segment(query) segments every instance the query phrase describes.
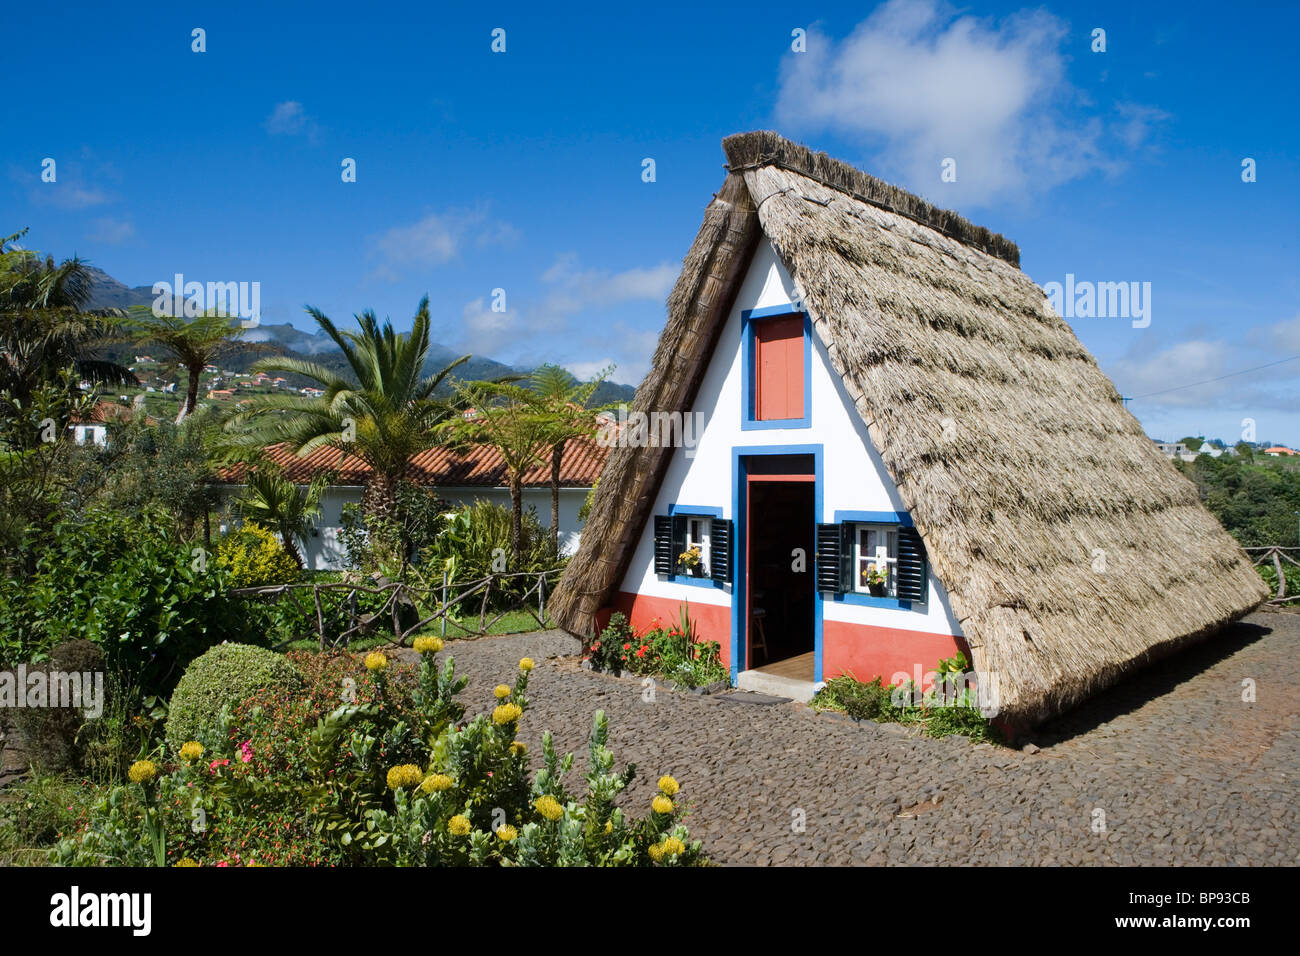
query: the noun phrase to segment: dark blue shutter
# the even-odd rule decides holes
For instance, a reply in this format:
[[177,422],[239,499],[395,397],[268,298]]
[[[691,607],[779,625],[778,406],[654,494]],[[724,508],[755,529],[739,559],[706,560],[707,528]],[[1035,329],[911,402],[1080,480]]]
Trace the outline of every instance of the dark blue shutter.
[[672,516],[656,515],[654,519],[654,569],[656,574],[673,575],[676,565],[677,555],[674,551],[674,541],[673,530],[674,520]]
[[898,529],[898,556],[896,568],[896,595],[897,599],[924,603],[928,595],[928,574],[926,553],[921,537],[915,528],[903,526]]
[[815,540],[816,554],[816,583],[818,592],[837,594],[843,591],[845,551],[843,543],[843,524],[817,524]]
[[731,519],[713,518],[711,522],[710,535],[710,575],[713,581],[721,583],[729,583],[733,581],[731,547],[733,523]]

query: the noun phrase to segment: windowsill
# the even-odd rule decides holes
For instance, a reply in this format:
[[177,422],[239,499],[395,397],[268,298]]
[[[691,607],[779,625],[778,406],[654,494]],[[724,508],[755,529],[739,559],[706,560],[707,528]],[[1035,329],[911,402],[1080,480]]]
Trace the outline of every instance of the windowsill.
[[741,422],[742,431],[755,430],[786,429],[806,429],[811,427],[810,416],[806,415],[802,418],[796,419],[778,419],[760,420],[745,418]]
[[695,577],[687,575],[675,574],[659,577],[664,578],[670,583],[681,584],[696,587],[701,587],[715,589],[722,589],[722,582],[715,581],[710,577]]
[[849,592],[835,595],[834,600],[838,602],[862,606],[907,610],[912,610],[913,601],[905,600],[892,597],[877,597],[869,594],[856,592]]

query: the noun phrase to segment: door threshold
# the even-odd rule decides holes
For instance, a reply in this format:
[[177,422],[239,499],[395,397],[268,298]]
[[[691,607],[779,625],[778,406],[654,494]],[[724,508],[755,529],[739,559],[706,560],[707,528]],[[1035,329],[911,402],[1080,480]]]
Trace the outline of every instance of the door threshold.
[[814,682],[785,677],[758,670],[749,670],[738,673],[736,684],[737,689],[787,698],[805,703],[811,700],[821,685]]

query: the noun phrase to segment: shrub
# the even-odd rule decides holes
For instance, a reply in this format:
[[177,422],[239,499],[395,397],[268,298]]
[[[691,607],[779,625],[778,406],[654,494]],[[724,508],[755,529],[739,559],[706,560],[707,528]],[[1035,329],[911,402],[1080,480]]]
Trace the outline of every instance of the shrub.
[[688,605],[679,607],[679,621],[666,627],[656,620],[643,635],[637,636],[621,613],[615,613],[599,637],[589,645],[587,658],[595,668],[608,671],[628,671],[638,674],[654,674],[691,687],[696,687],[727,679],[727,673],[720,663],[720,647],[717,642],[700,640],[689,614]]
[[223,708],[232,708],[261,690],[270,687],[300,688],[304,682],[300,671],[282,655],[254,646],[235,644],[223,644],[212,648],[190,664],[171,697],[166,727],[166,741],[174,751],[184,743],[197,738],[206,730],[219,722]]
[[[86,711],[92,704],[95,691],[94,675],[99,674],[99,690],[104,692],[104,655],[98,646],[88,641],[76,640],[62,644],[53,650],[48,664],[27,666],[28,679],[39,672],[45,675],[49,706],[16,709],[13,714],[14,725],[24,743],[31,765],[46,773],[57,773],[81,768],[81,761],[77,746],[78,733],[86,722]],[[82,706],[55,707],[54,693],[55,681],[51,679],[55,673],[83,675],[77,679],[82,689]],[[91,681],[89,687],[83,682],[86,675]]]
[[56,645],[80,638],[97,644],[104,652],[107,668],[144,694],[168,692],[188,662],[213,645],[225,640],[255,643],[265,639],[260,610],[227,594],[226,572],[205,559],[199,547],[175,543],[168,520],[156,513],[121,514],[93,509],[79,518],[62,521],[40,545],[34,573],[25,579],[0,577],[0,666],[45,659]]
[[111,789],[96,804],[83,831],[58,843],[51,859],[69,865],[166,865],[186,860],[221,866],[254,864],[463,865],[684,865],[703,861],[681,820],[686,808],[673,777],[660,777],[658,795],[641,814],[626,814],[614,801],[635,776],[635,766],[615,773],[604,713],[595,713],[583,797],[574,798],[564,784],[574,756],[556,754],[549,732],[543,736],[540,768],[529,777],[530,753],[516,738],[526,708],[531,660],[521,660],[513,684],[498,687],[485,712],[467,721],[457,696],[465,685],[450,660],[437,664],[438,640],[427,638],[417,668],[377,653],[300,656],[306,675],[302,691],[265,687],[228,713],[202,753],[194,745],[133,769],[132,784]]
[[218,568],[227,573],[230,588],[261,587],[295,582],[300,574],[298,566],[271,531],[255,523],[247,523],[238,530],[227,535],[218,543],[216,563]]

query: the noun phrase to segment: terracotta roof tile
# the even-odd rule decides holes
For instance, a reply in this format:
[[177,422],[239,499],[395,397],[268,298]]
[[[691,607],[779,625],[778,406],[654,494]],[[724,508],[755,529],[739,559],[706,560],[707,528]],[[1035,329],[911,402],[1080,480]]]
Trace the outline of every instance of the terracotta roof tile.
[[[492,448],[479,445],[462,454],[455,453],[444,447],[431,448],[413,457],[408,467],[408,477],[420,485],[452,487],[463,486],[499,487],[507,484],[507,471],[500,454]],[[284,470],[287,477],[298,483],[307,483],[319,472],[332,469],[337,472],[335,483],[345,485],[363,485],[371,469],[360,459],[331,448],[321,449],[306,457],[298,457],[284,444],[265,448],[265,457]],[[608,450],[592,441],[569,441],[561,465],[561,487],[590,487],[603,470]],[[549,486],[549,461],[544,465],[530,469],[524,476],[524,486]],[[222,481],[236,483],[242,480],[244,465],[238,464],[220,470]]]

